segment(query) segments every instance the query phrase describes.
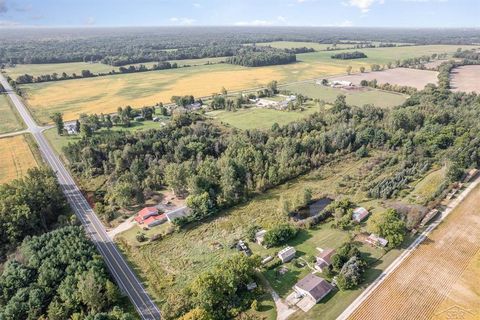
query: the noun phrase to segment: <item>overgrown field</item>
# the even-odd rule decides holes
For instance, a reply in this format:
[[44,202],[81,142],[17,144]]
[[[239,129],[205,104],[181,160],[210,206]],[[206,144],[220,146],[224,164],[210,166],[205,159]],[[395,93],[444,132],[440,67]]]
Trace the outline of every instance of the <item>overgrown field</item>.
[[24,127],[22,122],[19,116],[10,104],[8,97],[0,93],[0,134],[5,133],[16,131],[21,129]]
[[160,101],[168,102],[172,95],[192,94],[196,96],[206,96],[219,91],[223,87],[230,91],[235,90],[243,90],[264,85],[272,80],[277,80],[281,83],[313,78],[318,78],[345,73],[347,65],[353,66],[353,71],[357,71],[360,66],[368,67],[372,63],[382,64],[399,59],[414,57],[435,53],[448,52],[454,52],[458,46],[448,45],[421,46],[361,49],[369,58],[344,61],[330,58],[331,52],[317,52],[297,55],[298,62],[293,64],[255,68],[249,68],[225,64],[202,65],[193,67],[142,73],[124,74],[104,77],[33,84],[22,86],[27,94],[27,101],[35,117],[41,122],[49,122],[49,115],[55,111],[63,112],[66,120],[76,119],[80,113],[104,113],[116,111],[119,106],[131,105],[136,106],[150,105]]
[[2,138],[0,140],[0,183],[4,183],[17,178],[24,176],[29,168],[37,167],[37,160],[39,160],[38,152],[33,141],[27,139],[33,139],[28,135],[19,135],[14,137]]
[[353,105],[362,106],[366,104],[372,104],[379,107],[383,107],[387,108],[403,104],[408,96],[398,93],[375,90],[368,88],[364,88],[353,90],[347,90],[338,88],[334,88],[318,85],[314,83],[302,83],[298,84],[283,86],[282,89],[288,90],[294,93],[301,94],[313,99],[319,99],[332,104],[339,95],[342,94],[346,96],[346,100],[348,104]]
[[373,318],[378,319],[450,319],[449,314],[460,311],[463,319],[477,319],[480,315],[480,293],[478,289],[479,277],[479,266],[478,253],[480,249],[480,190],[478,186],[425,241],[422,245],[395,270],[360,306],[350,318],[355,319]]
[[[167,236],[163,239],[151,243],[139,244],[133,236],[141,229],[137,227],[116,237],[117,242],[125,249],[125,253],[145,281],[150,292],[162,305],[165,301],[166,297],[189,284],[200,272],[209,268],[219,260],[235,253],[229,246],[234,239],[245,238],[247,229],[254,224],[267,228],[282,221],[286,221],[287,217],[278,210],[281,200],[292,201],[308,187],[312,190],[314,198],[328,195],[341,197],[345,196],[375,212],[383,211],[386,207],[379,201],[367,201],[364,191],[360,191],[359,186],[367,176],[373,179],[378,172],[374,173],[368,168],[378,155],[360,160],[351,159],[329,165],[256,197],[252,201],[229,210],[221,215]],[[327,224],[320,227],[304,231],[289,243],[298,247],[299,255],[313,255],[317,248],[335,246],[350,238],[349,232],[333,230]],[[378,268],[385,268],[398,251],[391,251],[388,256],[383,256],[383,251],[362,245],[361,250],[370,262],[376,261],[372,276],[378,274]],[[298,277],[292,277],[292,281],[278,284],[273,281],[272,286],[283,295]],[[278,250],[274,248],[267,250],[251,244],[253,251],[262,255]],[[342,296],[352,300],[358,291],[344,292]],[[335,308],[336,299],[332,299],[335,303],[321,304],[328,309]]]

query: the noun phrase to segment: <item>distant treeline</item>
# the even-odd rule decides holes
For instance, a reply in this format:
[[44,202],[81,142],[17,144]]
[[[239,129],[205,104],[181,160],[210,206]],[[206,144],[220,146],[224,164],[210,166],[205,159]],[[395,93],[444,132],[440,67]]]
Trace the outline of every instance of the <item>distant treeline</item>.
[[[380,42],[379,46],[394,46],[398,43],[427,44],[468,44],[480,42],[480,35],[476,29],[441,30],[427,29],[419,30],[360,28],[306,28],[284,27],[256,28],[223,27],[219,28],[196,27],[194,28],[147,28],[63,29],[25,29],[20,33],[12,33],[7,30],[0,30],[2,45],[0,49],[0,63],[52,63],[94,61],[99,61],[116,66],[147,62],[224,56],[233,56],[237,49],[248,43],[279,41],[299,41],[328,44],[349,43],[357,47],[373,46],[372,41]],[[353,38],[357,41],[348,41]]]
[[344,59],[342,60],[352,59],[367,58],[367,54],[366,56],[363,52],[357,51],[353,51],[355,52],[346,52],[335,54],[330,57],[333,59]]
[[247,47],[243,48],[237,52],[235,56],[227,58],[226,62],[228,63],[250,67],[255,67],[273,65],[278,65],[291,63],[296,62],[296,57],[295,53],[288,52],[284,50],[276,49],[269,47],[256,47]]

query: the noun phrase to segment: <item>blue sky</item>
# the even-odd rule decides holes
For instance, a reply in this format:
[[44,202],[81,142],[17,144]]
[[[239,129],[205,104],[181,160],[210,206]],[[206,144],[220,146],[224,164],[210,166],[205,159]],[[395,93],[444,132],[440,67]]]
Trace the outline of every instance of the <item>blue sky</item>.
[[399,27],[480,27],[480,0],[0,0],[0,27],[21,26],[147,26],[213,25],[298,26],[346,26]]

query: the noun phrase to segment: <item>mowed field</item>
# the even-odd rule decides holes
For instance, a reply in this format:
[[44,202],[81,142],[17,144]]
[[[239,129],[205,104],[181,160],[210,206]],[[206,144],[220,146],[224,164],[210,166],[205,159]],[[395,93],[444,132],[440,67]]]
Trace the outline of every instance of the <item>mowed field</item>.
[[374,72],[358,73],[356,74],[341,76],[331,80],[340,80],[349,81],[358,86],[362,80],[370,81],[376,79],[379,84],[384,84],[386,83],[404,86],[414,87],[420,90],[422,90],[428,83],[437,84],[438,80],[438,72],[429,70],[424,70],[405,68],[397,68]]
[[[419,247],[414,253],[405,260],[367,299],[352,315],[350,319],[480,319],[479,259],[480,241],[480,187],[477,187]],[[452,314],[461,314],[460,318],[452,318]]]
[[5,133],[17,131],[24,127],[22,122],[19,116],[16,112],[11,106],[8,99],[4,94],[0,94],[0,134]]
[[192,94],[196,96],[206,96],[219,91],[223,87],[230,91],[261,87],[273,79],[283,83],[292,82],[300,80],[318,78],[345,73],[347,65],[351,65],[356,71],[361,66],[368,67],[372,62],[381,64],[399,59],[443,52],[454,52],[458,46],[438,45],[425,46],[362,49],[369,57],[365,59],[347,60],[330,59],[331,52],[317,52],[297,55],[298,59],[297,63],[285,65],[254,68],[249,68],[227,64],[202,65],[186,68],[92,78],[24,85],[27,95],[27,102],[34,116],[42,123],[50,122],[49,115],[55,111],[63,112],[65,120],[77,119],[80,113],[104,113],[116,111],[119,106],[130,105],[136,107],[170,101],[171,96],[176,95]]
[[297,94],[301,94],[310,98],[323,100],[328,103],[333,103],[338,96],[339,95],[345,95],[348,104],[360,106],[367,104],[372,104],[379,107],[387,108],[403,104],[409,96],[403,94],[383,91],[367,88],[363,88],[356,90],[349,90],[318,85],[314,83],[303,83],[301,84],[296,84],[283,86],[282,89],[285,89]]
[[480,65],[472,65],[468,66],[461,66],[452,70],[451,75],[451,80],[450,84],[453,91],[475,92],[480,93]]
[[25,175],[28,169],[35,167],[37,163],[34,153],[38,151],[32,150],[34,141],[26,141],[32,137],[25,135],[19,135],[14,137],[0,138],[0,183],[5,183],[17,178],[19,178]]

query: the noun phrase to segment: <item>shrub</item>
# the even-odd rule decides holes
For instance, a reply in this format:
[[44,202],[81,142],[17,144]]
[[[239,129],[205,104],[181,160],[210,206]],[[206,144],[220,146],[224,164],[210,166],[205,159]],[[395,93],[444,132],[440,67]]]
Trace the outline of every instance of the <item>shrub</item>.
[[292,238],[296,235],[298,230],[293,226],[289,224],[283,224],[275,227],[267,231],[264,237],[264,244],[267,248],[277,246],[283,244],[287,241]]

